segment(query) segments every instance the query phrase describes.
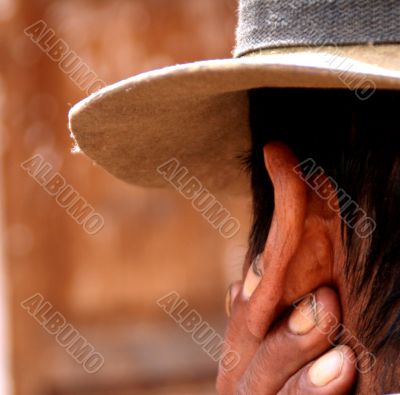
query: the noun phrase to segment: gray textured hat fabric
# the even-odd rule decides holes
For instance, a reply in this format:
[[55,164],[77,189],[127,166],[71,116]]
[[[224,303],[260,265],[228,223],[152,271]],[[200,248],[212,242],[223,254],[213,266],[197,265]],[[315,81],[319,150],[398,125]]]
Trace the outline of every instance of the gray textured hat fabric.
[[235,56],[241,56],[251,51],[268,48],[306,46],[391,43],[400,43],[400,0],[251,0],[242,0],[240,4],[239,21],[237,32],[237,46],[235,50]]
[[169,67],[134,76],[102,89],[76,105],[70,111],[70,129],[79,148],[97,163],[115,176],[132,184],[148,187],[165,187],[169,185],[157,170],[164,163],[178,163],[212,192],[247,193],[248,181],[237,158],[250,146],[250,131],[248,117],[248,91],[255,88],[268,87],[295,88],[333,88],[350,89],[363,100],[375,89],[400,89],[400,0],[241,0],[239,10],[239,23],[237,34],[236,58],[204,61]]

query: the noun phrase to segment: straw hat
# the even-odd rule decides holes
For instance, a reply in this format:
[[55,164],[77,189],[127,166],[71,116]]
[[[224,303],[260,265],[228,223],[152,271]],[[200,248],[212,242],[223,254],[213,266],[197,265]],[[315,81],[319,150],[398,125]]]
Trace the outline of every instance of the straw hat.
[[234,59],[204,61],[174,66],[137,75],[102,89],[74,106],[69,113],[70,129],[79,148],[97,163],[115,176],[132,184],[148,187],[164,187],[168,185],[156,169],[175,157],[173,162],[185,167],[211,191],[243,192],[248,187],[238,157],[251,146],[248,116],[248,90],[263,87],[279,87],[336,88],[351,89],[362,100],[367,99],[373,89],[400,89],[400,0],[240,0],[239,19]]

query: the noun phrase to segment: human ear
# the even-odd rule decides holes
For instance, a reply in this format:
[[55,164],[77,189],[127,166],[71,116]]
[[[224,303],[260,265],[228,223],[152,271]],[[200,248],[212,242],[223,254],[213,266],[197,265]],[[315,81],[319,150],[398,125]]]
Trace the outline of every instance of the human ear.
[[[274,191],[274,211],[270,229],[264,250],[259,259],[260,269],[258,276],[251,266],[243,287],[243,297],[249,299],[247,322],[250,331],[257,337],[262,337],[276,318],[297,299],[322,285],[335,285],[332,277],[333,263],[336,258],[334,252],[336,241],[340,232],[340,217],[327,207],[327,202],[323,199],[299,175],[299,161],[290,149],[282,143],[275,142],[267,144],[264,148],[264,155],[265,165],[273,185]],[[322,173],[316,175],[325,182],[328,178]]]

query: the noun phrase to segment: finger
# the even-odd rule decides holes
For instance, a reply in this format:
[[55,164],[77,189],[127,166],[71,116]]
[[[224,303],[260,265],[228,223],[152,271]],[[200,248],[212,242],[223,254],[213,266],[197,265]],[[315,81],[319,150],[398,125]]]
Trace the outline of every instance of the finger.
[[220,362],[217,380],[217,389],[219,394],[233,394],[237,384],[247,368],[251,360],[255,354],[262,341],[250,333],[246,322],[247,300],[243,295],[242,282],[236,282],[230,288],[226,300],[226,306],[227,312],[230,316],[227,328],[225,334],[225,345],[224,354],[227,349],[234,350],[240,357],[239,361],[232,369],[229,365],[226,365],[224,359]]
[[265,339],[252,360],[241,381],[239,387],[244,394],[249,394],[275,395],[296,372],[330,348],[329,338],[333,336],[340,318],[340,309],[336,294],[333,290],[323,287],[303,300],[300,305],[295,308],[289,317],[285,318]]
[[330,351],[311,364],[297,372],[285,385],[277,395],[285,395],[294,394],[303,395],[345,395],[350,393],[355,382],[357,373],[354,361],[356,357],[349,347],[345,346],[341,346]]

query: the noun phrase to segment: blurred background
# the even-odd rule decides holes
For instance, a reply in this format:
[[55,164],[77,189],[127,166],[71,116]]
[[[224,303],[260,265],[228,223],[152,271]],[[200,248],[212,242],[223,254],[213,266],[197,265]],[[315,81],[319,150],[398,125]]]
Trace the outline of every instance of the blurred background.
[[[105,82],[111,83],[138,73],[168,65],[206,59],[230,57],[234,41],[236,0],[0,0],[0,167],[2,187],[0,197],[1,242],[0,303],[0,394],[37,395],[215,394],[214,383],[217,365],[157,304],[157,300],[172,291],[177,292],[222,336],[225,323],[224,300],[228,284],[240,278],[249,220],[249,204],[247,200],[221,197],[220,201],[241,223],[240,233],[226,241],[177,191],[151,191],[135,188],[113,178],[83,155],[71,153],[72,143],[67,130],[67,113],[72,105],[87,95],[23,30],[41,20]],[[22,167],[22,163],[38,153],[104,217],[105,227],[95,235],[88,235]],[[23,307],[20,303],[38,292],[104,356],[104,366],[95,374],[88,374]]]

